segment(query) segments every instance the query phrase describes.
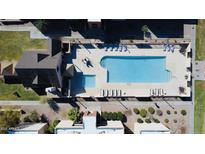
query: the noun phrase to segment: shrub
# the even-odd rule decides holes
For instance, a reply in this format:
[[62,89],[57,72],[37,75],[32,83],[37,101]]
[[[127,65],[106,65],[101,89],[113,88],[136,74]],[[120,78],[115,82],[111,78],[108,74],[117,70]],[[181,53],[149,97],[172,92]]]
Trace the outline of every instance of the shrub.
[[174,111],[174,114],[177,114],[177,111]]
[[167,119],[164,120],[165,123],[169,123],[169,120]]
[[34,122],[39,122],[40,121],[40,117],[38,113],[37,113],[35,110],[31,112],[30,116],[29,116],[31,121]]
[[149,107],[148,109],[149,113],[154,114],[155,113],[155,109],[153,107]]
[[160,121],[159,120],[154,118],[153,121],[156,123],[160,123]]
[[151,123],[151,120],[149,119],[145,119],[146,124],[147,123]]
[[139,123],[143,123],[144,121],[142,119],[138,118],[137,121]]
[[124,117],[123,113],[121,112],[117,112],[117,120],[123,121]]
[[173,123],[177,123],[177,120],[176,119],[172,120],[175,122]]
[[53,126],[56,127],[57,125],[60,121],[60,120],[55,119],[53,122]]
[[135,108],[133,110],[135,114],[139,114],[140,113],[139,109]]
[[23,120],[23,122],[32,122],[30,118],[30,116],[25,116]]
[[167,114],[170,115],[171,114],[170,110],[167,110]]
[[160,110],[157,110],[157,114],[158,116],[162,116],[163,114],[164,113]]
[[147,114],[147,111],[145,109],[141,109],[140,112],[141,117],[145,118]]
[[73,121],[77,121],[80,116],[79,108],[73,108],[69,110],[68,113],[68,119]]
[[108,114],[108,112],[102,112],[102,116],[104,120],[107,120]]
[[105,120],[118,120],[122,121],[124,117],[123,113],[121,112],[102,112],[102,118]]
[[181,113],[184,117],[187,113],[186,110],[181,110]]
[[112,113],[112,120],[118,120],[118,116],[117,112],[113,112],[115,113]]
[[48,134],[54,134],[54,130],[57,125],[57,124],[61,121],[56,119],[51,123],[49,125],[47,131]]
[[107,119],[109,120],[113,120],[113,113],[112,112],[108,112],[108,116]]

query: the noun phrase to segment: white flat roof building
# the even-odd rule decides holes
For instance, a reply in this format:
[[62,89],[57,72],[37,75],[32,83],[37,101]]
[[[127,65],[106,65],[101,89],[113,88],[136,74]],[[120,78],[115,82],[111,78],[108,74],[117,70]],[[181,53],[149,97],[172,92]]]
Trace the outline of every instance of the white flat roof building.
[[70,120],[61,120],[61,121],[55,128],[55,133],[58,134],[124,134],[124,128],[121,121],[107,121],[107,123],[103,125],[97,125],[96,116],[97,116],[97,112],[85,112],[83,116],[83,123],[81,124],[74,124],[74,122]]
[[170,130],[165,126],[161,123],[137,123],[137,121],[134,125],[134,133],[137,134],[170,134]]
[[46,127],[47,129],[47,123],[37,123],[35,124],[34,124],[23,126],[19,128],[13,130],[9,130],[8,133],[11,134],[44,134],[45,132]]

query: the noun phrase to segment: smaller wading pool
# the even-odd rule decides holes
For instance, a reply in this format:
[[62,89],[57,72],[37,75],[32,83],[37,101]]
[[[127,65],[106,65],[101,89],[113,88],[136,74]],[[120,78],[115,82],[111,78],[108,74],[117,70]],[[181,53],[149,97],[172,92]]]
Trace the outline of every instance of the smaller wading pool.
[[96,76],[94,75],[88,75],[80,73],[76,73],[74,76],[73,80],[71,81],[71,85],[73,89],[77,89],[88,88],[95,88],[96,84]]

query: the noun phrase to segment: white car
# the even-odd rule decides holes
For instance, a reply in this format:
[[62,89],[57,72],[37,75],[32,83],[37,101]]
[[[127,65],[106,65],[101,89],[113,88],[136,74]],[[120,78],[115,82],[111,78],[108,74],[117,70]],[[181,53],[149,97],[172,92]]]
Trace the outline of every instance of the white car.
[[49,93],[47,92],[51,93],[56,91],[56,87],[49,87],[45,89],[46,92]]

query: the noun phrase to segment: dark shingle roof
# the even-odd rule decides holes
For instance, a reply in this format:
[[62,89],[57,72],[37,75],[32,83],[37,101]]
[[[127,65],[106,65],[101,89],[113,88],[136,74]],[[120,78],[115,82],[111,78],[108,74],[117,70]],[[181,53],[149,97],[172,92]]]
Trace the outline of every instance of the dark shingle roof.
[[16,66],[17,69],[55,69],[58,63],[59,59],[61,55],[60,51],[57,55],[51,56],[50,57],[49,52],[38,52],[30,51],[28,52],[24,52],[20,60]]

